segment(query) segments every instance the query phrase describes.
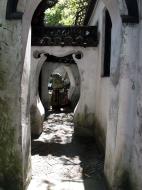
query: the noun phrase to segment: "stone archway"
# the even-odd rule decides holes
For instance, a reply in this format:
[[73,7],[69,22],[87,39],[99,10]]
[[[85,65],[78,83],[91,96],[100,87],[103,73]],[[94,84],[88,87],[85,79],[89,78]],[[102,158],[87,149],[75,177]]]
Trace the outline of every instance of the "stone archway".
[[[22,50],[17,48],[18,53],[18,60],[14,57],[14,61],[16,61],[19,75],[17,75],[13,80],[13,77],[10,78],[16,86],[12,87],[6,84],[8,90],[3,92],[7,94],[11,92],[11,97],[1,95],[1,99],[2,110],[9,110],[8,116],[11,120],[9,125],[13,130],[13,126],[16,126],[16,138],[20,142],[13,142],[17,145],[13,152],[14,152],[16,158],[17,158],[16,154],[17,152],[21,155],[21,159],[18,159],[20,162],[21,171],[17,171],[16,177],[17,181],[14,190],[26,185],[26,177],[28,183],[29,176],[27,178],[27,173],[29,174],[30,168],[30,164],[26,164],[30,161],[30,138],[25,138],[27,133],[29,137],[28,131],[29,125],[29,111],[30,109],[28,104],[29,102],[29,89],[30,57],[30,26],[32,16],[36,8],[41,1],[39,0],[32,0],[27,2],[25,1],[18,1],[18,10],[25,13],[23,15],[22,26],[20,21],[11,24],[14,24],[8,27],[14,32],[13,37],[14,41],[19,40],[16,44],[20,47],[22,46]],[[119,62],[123,62],[120,58],[120,54],[122,34],[122,28],[123,28],[123,35],[125,30],[129,36],[124,35],[123,41],[126,38],[128,44],[133,47],[133,44],[137,48],[137,42],[134,38],[136,31],[131,31],[131,27],[123,27],[122,26],[120,14],[120,9],[118,1],[114,0],[106,1],[108,0],[103,0],[110,13],[112,19],[113,29],[112,43],[118,45],[112,50],[112,54],[115,55],[111,61],[113,63],[111,67],[111,80],[112,84],[113,92],[111,96],[110,111],[114,111],[116,117],[110,118],[108,126],[109,126],[107,136],[106,163],[105,165],[107,178],[108,178],[111,185],[113,180],[109,178],[109,174],[115,178],[114,172],[114,168],[118,168],[119,162],[127,162],[120,159],[117,160],[117,154],[115,154],[114,159],[110,157],[119,150],[121,150],[118,144],[116,151],[114,151],[115,147],[112,146],[110,140],[113,135],[110,132],[114,125],[115,127],[116,125],[114,135],[121,131],[119,131],[119,126],[123,127],[125,122],[120,123],[117,126],[117,116],[119,111],[119,117],[124,119],[120,112],[123,110],[125,110],[122,104],[118,112],[118,106],[114,107],[114,102],[118,105],[119,96],[123,95],[122,91],[124,90],[123,82],[131,83],[128,76],[127,77],[128,80],[121,80],[121,91],[120,95],[116,94],[115,90],[118,86],[119,79],[119,75],[118,71],[120,66]],[[128,54],[131,54],[129,60],[134,57],[133,61],[135,61],[137,56],[133,53],[132,49],[128,49]],[[16,104],[16,108],[15,110],[18,114],[16,122],[12,119],[16,117],[10,108],[14,107]],[[6,6],[6,2],[2,1],[5,8],[2,11],[3,15],[5,15]],[[125,97],[127,100],[128,94],[132,94],[130,89],[128,89]],[[5,104],[6,100],[11,102],[6,109]],[[6,72],[10,76],[14,76],[10,73],[15,71],[11,71],[7,70]],[[14,52],[8,49],[9,56]],[[123,58],[127,60],[125,55],[123,53],[123,49],[122,50]],[[6,63],[13,62],[6,59]],[[16,101],[13,101],[14,97],[18,97]],[[18,102],[19,98],[20,97],[22,104]],[[4,114],[3,120],[7,121]],[[3,17],[2,23],[3,25],[5,21]],[[11,49],[13,44],[10,40]],[[10,146],[10,149],[13,150],[13,146]],[[132,42],[129,41],[132,36]],[[117,139],[113,139],[115,140],[117,146]],[[2,80],[5,76],[3,77],[4,74],[2,74]],[[21,35],[21,39],[17,36]],[[112,160],[112,167],[110,161],[110,160]],[[123,163],[121,168],[123,171]],[[2,174],[1,180],[3,180],[3,176]],[[126,46],[123,43],[123,48]],[[119,137],[122,134],[118,133]],[[133,101],[133,94],[131,97]],[[11,112],[13,117],[10,116]],[[11,167],[14,168],[13,164]],[[20,81],[22,77],[22,82]],[[15,154],[15,149],[17,150]],[[125,139],[125,136],[122,138]],[[22,38],[22,42],[20,41]],[[121,146],[123,147],[123,143]],[[2,30],[5,31],[5,29]],[[2,126],[3,122],[2,120]],[[124,153],[124,147],[123,150]]]
[[[42,99],[43,102],[43,106],[42,106],[41,100],[40,100],[39,96],[38,87],[39,81],[39,77],[41,70],[42,67],[44,63],[46,64],[48,69],[48,73],[45,77],[49,77],[53,70],[57,67],[59,67],[60,66],[53,63],[50,63],[54,65],[50,68],[50,67],[48,63],[48,59],[46,55],[52,53],[52,55],[59,57],[63,57],[67,55],[69,55],[73,53],[76,53],[77,50],[73,50],[73,48],[70,48],[63,51],[59,51],[59,49],[55,47],[51,49],[53,49],[53,51],[50,51],[51,48],[47,47],[42,48],[40,47],[32,47],[32,57],[31,72],[30,87],[31,85],[30,94],[30,106],[31,114],[32,134],[35,136],[39,136],[42,131],[42,126],[44,119],[43,107],[45,108],[46,110],[46,106],[44,104],[44,100],[46,104],[46,102],[48,94],[46,92],[45,95],[43,97],[45,96],[46,100]],[[28,129],[28,134],[26,134],[25,140],[30,135],[30,131]],[[69,73],[70,79],[71,77],[71,73]],[[66,67],[67,72],[70,72],[68,70]],[[71,83],[73,86],[72,82],[71,80]],[[47,63],[44,62],[47,61]]]
[[[15,187],[13,187],[14,190],[18,189],[22,190],[21,189],[26,186],[29,181],[30,177],[30,135],[29,131],[30,127],[30,108],[29,104],[30,98],[29,86],[30,82],[30,68],[31,70],[30,60],[31,42],[30,44],[31,38],[31,33],[30,29],[31,21],[33,14],[36,8],[41,1],[42,0],[33,0],[29,1],[19,1],[18,4],[18,10],[19,12],[23,12],[22,25],[21,25],[20,21],[16,21],[18,22],[18,27],[15,26],[15,28],[11,27],[12,31],[16,30],[15,31],[15,35],[16,33],[15,39],[19,39],[19,45],[22,49],[18,49],[20,55],[20,59],[19,61],[20,65],[19,70],[19,81],[22,81],[14,84],[18,84],[17,87],[20,92],[21,106],[19,103],[17,109],[19,108],[19,113],[18,120],[20,120],[17,125],[18,126],[20,126],[20,129],[17,127],[17,135],[19,139],[20,143],[19,147],[20,151],[22,149],[21,157],[21,161],[22,173],[20,170],[21,176],[20,174],[20,179]],[[110,1],[109,4],[106,0],[105,3],[107,2],[107,6],[110,11],[113,12],[111,15],[113,17],[114,23],[118,21],[120,27],[121,20],[119,14],[119,7],[117,3],[117,1]],[[117,47],[115,51],[115,54],[117,54],[116,58],[115,63],[118,62],[119,48]],[[120,33],[120,29],[118,26],[115,30],[115,26],[114,28],[114,32],[117,32],[119,37],[121,32]],[[16,89],[15,92],[17,93],[15,97],[19,96],[19,91],[18,93]],[[114,42],[118,40],[115,37],[113,38]],[[112,10],[115,6],[114,13]],[[21,39],[17,36],[21,35]],[[82,106],[80,102],[78,106]],[[19,175],[18,173],[15,175]]]
[[68,97],[70,101],[71,105],[70,105],[73,110],[74,110],[75,106],[76,106],[79,99],[80,93],[80,77],[77,65],[76,63],[72,64],[59,63],[54,62],[54,63],[47,60],[48,61],[44,63],[41,74],[41,98],[43,105],[49,109],[48,98],[49,94],[47,86],[47,84],[49,80],[50,75],[57,69],[62,68],[67,74],[69,78],[70,82],[70,88],[68,90]]

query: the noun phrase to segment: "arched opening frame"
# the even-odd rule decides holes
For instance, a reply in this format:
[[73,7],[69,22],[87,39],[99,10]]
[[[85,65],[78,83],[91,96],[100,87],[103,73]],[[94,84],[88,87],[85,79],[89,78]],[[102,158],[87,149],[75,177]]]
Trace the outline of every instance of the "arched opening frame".
[[[105,163],[106,167],[105,171],[107,176],[109,172],[111,176],[110,180],[112,184],[112,180],[111,178],[115,178],[114,172],[115,166],[116,168],[118,164],[119,163],[115,161],[117,156],[117,151],[119,154],[119,147],[115,150],[116,146],[111,146],[111,144],[110,140],[112,136],[111,132],[109,131],[114,130],[114,134],[113,137],[117,144],[116,136],[118,128],[118,123],[117,125],[118,117],[118,96],[116,93],[115,89],[118,88],[119,79],[118,75],[117,75],[120,68],[120,63],[121,59],[120,59],[122,40],[123,37],[122,32],[123,25],[122,24],[120,13],[120,7],[118,1],[114,0],[106,1],[108,0],[103,0],[103,1],[107,8],[110,14],[112,21],[112,43],[117,45],[113,48],[111,52],[114,56],[111,60],[111,79],[113,91],[111,95],[110,110],[110,114],[113,108],[113,110],[115,114],[115,117],[111,118],[110,119],[108,125],[107,141],[106,154],[106,158]],[[23,129],[22,134],[26,131],[25,136],[22,136],[23,156],[24,158],[26,154],[26,158],[24,162],[23,160],[24,176],[24,180],[27,176],[27,172],[28,166],[26,169],[25,167],[30,158],[28,153],[30,149],[30,137],[27,141],[25,137],[27,134],[28,136],[29,120],[29,108],[30,110],[28,103],[30,94],[29,93],[29,85],[30,61],[30,56],[29,54],[31,46],[30,43],[31,38],[30,34],[30,30],[31,20],[35,10],[38,5],[41,1],[39,0],[23,1],[23,2],[20,0],[18,3],[18,9],[16,9],[20,12],[24,12],[22,22],[22,55],[21,61],[23,69],[22,70],[22,75],[21,90],[22,88],[21,98],[22,102],[21,109],[22,116],[21,121],[22,131]],[[110,158],[109,160],[111,154],[114,154],[114,158],[112,158],[112,160],[113,166],[110,166]],[[114,109],[114,102],[115,102],[117,106]],[[130,35],[131,37],[131,31],[128,31]],[[28,70],[27,72],[27,68],[28,66]],[[122,88],[123,90],[123,86],[121,86]],[[109,175],[108,178],[109,180]]]
[[[117,44],[117,47],[113,49],[111,53],[115,55],[111,61],[113,64],[111,70],[111,78],[113,84],[116,80],[115,79],[115,72],[117,72],[117,69],[119,64],[120,58],[121,40],[122,24],[120,15],[119,6],[118,2],[113,0],[108,2],[109,1],[104,0],[103,1],[108,9],[109,12],[112,20],[112,43]],[[22,53],[23,67],[23,71],[26,70],[27,64],[24,60],[25,60],[26,52],[27,43],[30,49],[30,39],[29,42],[27,40],[29,35],[30,38],[30,29],[32,17],[38,5],[41,1],[42,0],[30,0],[32,1],[28,1],[26,5],[22,6],[20,6],[20,1],[19,4],[19,10],[25,10],[23,17],[22,24],[22,29],[23,27],[22,34],[22,41],[23,49]],[[71,48],[70,47],[71,51],[67,51],[65,47],[64,49],[64,52],[67,52],[65,53],[61,53],[63,50],[61,47],[56,48],[59,50],[57,54],[54,53],[53,49],[49,47],[49,51],[47,51],[49,54],[57,56],[64,56],[67,54],[69,54],[74,53],[74,49],[77,49],[77,51],[81,48]],[[27,96],[24,97],[22,97],[23,101],[22,109],[24,109],[26,113],[26,109],[30,110],[29,109],[31,108],[28,106],[26,108],[27,103],[26,102]],[[23,141],[24,141],[23,145],[26,147],[26,151],[24,152],[28,152],[29,146],[28,147],[25,141],[25,137],[23,137]],[[83,109],[81,105],[81,102],[79,102],[79,103],[76,110],[74,111],[78,112],[78,109]],[[80,68],[80,64],[78,64],[78,65],[81,77],[82,75],[82,80],[84,80],[82,74],[82,69]],[[28,163],[28,158],[25,158],[24,166],[24,168],[26,164],[28,166],[27,161]],[[25,171],[24,178],[28,177],[27,176],[27,169],[23,170]],[[25,87],[23,88],[23,82],[25,81],[22,81],[21,86],[22,87],[23,91],[25,91]],[[109,150],[106,151],[114,151],[109,148],[108,146]],[[29,88],[27,84],[27,93]],[[81,86],[81,87],[83,91],[84,86]],[[28,61],[30,64],[30,57]],[[23,123],[22,126],[27,125]],[[113,122],[116,122],[114,120],[112,123],[113,126]],[[91,109],[93,109],[91,104],[90,106],[92,107]],[[24,118],[22,117],[23,118],[22,121],[24,121]],[[117,33],[117,37],[116,39],[116,35]],[[24,113],[24,111],[21,112]],[[117,124],[115,123],[114,123],[115,125]],[[28,136],[30,135],[28,134],[27,134]],[[25,157],[24,154],[23,157]],[[110,128],[112,127],[111,125]],[[114,78],[113,76],[114,74]]]
[[80,93],[80,77],[77,65],[76,63],[71,64],[69,63],[65,63],[51,62],[47,60],[47,62],[45,62],[42,68],[40,76],[41,76],[41,82],[40,86],[41,96],[41,100],[43,104],[44,107],[46,108],[47,112],[50,107],[48,102],[49,95],[49,91],[47,86],[48,84],[49,79],[52,73],[57,69],[62,68],[67,74],[69,78],[70,84],[70,86],[68,90],[68,97],[70,104],[70,109],[74,109],[79,99]]
[[[46,47],[34,47],[33,45],[32,50],[33,57],[32,55],[33,72],[32,82],[31,97],[31,102],[32,104],[35,100],[35,98],[38,94],[38,91],[39,77],[43,64],[46,64],[48,68],[48,54],[51,55],[58,57],[63,57],[72,54],[74,54],[79,51],[77,50],[79,49],[75,50],[73,48],[69,48],[67,51],[67,48],[59,49],[61,48],[53,47],[54,48]],[[72,87],[76,86],[75,85],[75,80],[73,75],[72,72],[70,74],[67,67],[63,64],[61,65],[66,68],[64,69],[69,73],[69,77],[72,82]],[[60,64],[58,64],[50,63],[54,65],[49,70],[48,76],[50,76],[54,70],[56,68],[60,66]],[[39,55],[36,57],[37,53]],[[70,78],[72,78],[73,76],[73,79]],[[78,67],[77,65],[76,67]],[[80,79],[80,76],[79,77]],[[47,97],[47,94],[46,95]],[[45,107],[46,109],[46,106]]]

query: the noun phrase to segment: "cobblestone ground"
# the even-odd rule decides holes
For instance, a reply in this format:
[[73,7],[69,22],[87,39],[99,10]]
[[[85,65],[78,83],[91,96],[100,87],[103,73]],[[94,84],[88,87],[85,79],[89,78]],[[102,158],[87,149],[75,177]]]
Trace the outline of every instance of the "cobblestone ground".
[[28,190],[106,190],[104,183],[103,172],[103,156],[98,152],[96,147],[94,141],[86,139],[84,141],[74,138],[73,137],[74,130],[73,117],[73,113],[60,113],[58,114],[53,114],[49,115],[47,119],[44,123],[43,132],[39,138],[32,141],[32,180],[29,186]]

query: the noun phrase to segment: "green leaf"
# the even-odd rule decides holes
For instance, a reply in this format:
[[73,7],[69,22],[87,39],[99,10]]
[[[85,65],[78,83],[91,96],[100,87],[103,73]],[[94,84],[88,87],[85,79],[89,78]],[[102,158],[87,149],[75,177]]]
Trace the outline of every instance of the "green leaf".
[[49,9],[48,8],[45,12],[44,21],[45,25],[74,25],[75,23],[75,18],[78,7],[78,2],[75,0],[60,0],[53,8]]

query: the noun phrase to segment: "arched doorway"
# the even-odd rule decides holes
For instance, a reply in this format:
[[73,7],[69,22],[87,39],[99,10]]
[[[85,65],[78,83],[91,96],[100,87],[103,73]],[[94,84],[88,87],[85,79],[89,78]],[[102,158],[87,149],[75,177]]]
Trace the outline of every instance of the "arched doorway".
[[[49,61],[45,62],[42,68],[41,73],[41,78],[40,83],[41,89],[40,87],[41,93],[41,99],[45,108],[49,109],[48,98],[49,92],[47,86],[47,81],[49,81],[49,77],[51,80],[51,75],[55,73],[55,72],[60,74],[61,75],[63,80],[68,82],[69,83],[68,90],[68,96],[71,107],[74,109],[79,99],[80,89],[80,77],[77,65],[73,60],[72,64],[67,63],[63,63],[64,60],[62,61],[63,58],[60,58],[60,62],[54,62],[47,60]],[[66,57],[70,57],[72,60],[72,58],[70,55]],[[52,89],[52,87],[51,82],[49,85],[50,87],[50,84]],[[56,59],[59,59],[59,58],[56,57]],[[65,60],[66,58],[64,57]]]
[[[29,30],[32,16],[34,11],[40,2],[41,1],[30,1],[26,4],[25,5],[25,1],[19,1],[18,4],[18,9],[24,12],[22,24],[23,24],[22,29],[22,55],[21,62],[22,62],[21,69],[22,73],[23,71],[21,87],[22,89],[21,100],[22,98],[22,106],[21,104],[22,109],[21,124],[20,126],[22,126],[22,150],[23,148],[22,156],[24,172],[24,179],[26,179],[27,175],[27,172],[30,168],[30,164],[28,164],[28,163],[30,159],[29,154],[28,155],[30,148],[30,139],[29,130],[26,129],[29,129],[29,110],[30,110],[28,102],[29,102],[29,93],[29,79],[30,65],[29,67],[30,59],[29,53],[30,51],[30,35]],[[15,8],[14,12],[16,10]],[[26,180],[24,180],[25,183]],[[27,180],[28,182],[28,177]],[[28,71],[27,69],[28,67]]]
[[[93,122],[93,118],[92,114],[90,117],[90,107],[93,109],[94,106],[88,98],[85,98],[85,95],[88,93],[92,94],[92,91],[94,91],[94,88],[90,88],[89,81],[91,85],[91,81],[89,77],[88,77],[89,75],[92,77],[94,73],[92,72],[90,73],[91,69],[93,71],[95,71],[95,68],[93,64],[89,64],[90,70],[88,69],[88,71],[85,71],[87,66],[86,64],[89,57],[92,58],[90,62],[92,63],[94,61],[93,58],[96,59],[96,52],[95,55],[93,51],[90,46],[90,49],[78,48],[77,46],[76,48],[72,47],[67,47],[66,50],[70,52],[76,50],[76,52],[81,52],[81,55],[79,56],[74,56],[74,58],[77,63],[81,77],[81,85],[82,93],[81,91],[82,99],[83,100],[80,100],[85,102],[84,104],[82,104],[83,102],[79,102],[79,106],[77,106],[76,111],[76,119],[79,124],[77,123],[78,126],[81,122],[83,128],[85,129],[85,133],[84,131],[85,136],[89,135],[93,136],[92,135],[90,131],[93,129],[87,129],[90,128],[92,128]],[[65,50],[65,48],[64,47],[60,48],[62,47],[55,48],[57,47],[39,47],[41,48],[35,47],[39,49],[39,52],[44,53],[50,54],[51,51],[51,55],[62,54]],[[50,41],[50,39],[48,38],[44,38],[43,45],[46,46],[46,43]],[[84,123],[79,119],[81,118],[84,113]],[[36,39],[33,44],[35,46],[39,45],[35,43]],[[84,105],[86,103],[85,109],[85,114],[84,111]],[[85,89],[87,90],[84,90],[85,85],[86,87],[88,86],[88,88]],[[60,39],[56,37],[57,41],[59,40],[60,43]],[[84,80],[85,77],[86,79],[86,75],[88,80]],[[88,117],[86,121],[86,119],[87,115]],[[56,44],[57,46],[57,42],[55,42]],[[89,127],[87,128],[87,124]],[[47,60],[48,62],[48,57]],[[88,104],[89,102],[89,106]],[[88,105],[88,109],[87,107]],[[48,68],[49,70],[49,67]],[[93,95],[92,96],[93,98]]]
[[[29,135],[28,133],[24,135],[23,135],[25,130],[26,131],[29,126],[29,120],[27,116],[29,115],[29,108],[27,98],[28,96],[29,82],[26,77],[28,76],[29,70],[27,71],[27,67],[29,69],[29,63],[28,65],[25,59],[25,51],[28,58],[28,48],[26,53],[25,49],[26,50],[28,47],[30,51],[30,46],[28,45],[27,47],[27,39],[29,39],[29,44],[30,42],[30,35],[29,38],[27,37],[29,32],[30,24],[33,13],[40,1],[34,0],[36,1],[29,1],[26,6],[25,1],[19,1],[18,4],[18,9],[24,12],[23,19],[23,35],[22,37],[23,43],[21,43],[23,48],[22,57],[20,61],[21,65],[19,68],[20,72],[18,73],[23,73],[23,77],[22,84],[19,82],[15,83],[18,85],[21,84],[22,88],[22,96],[21,94],[22,101],[22,105],[20,105],[16,101],[17,109],[20,110],[22,106],[22,121],[17,121],[18,124],[15,125],[15,121],[11,118],[11,123],[13,123],[13,126],[18,126],[22,126],[22,132],[21,131],[21,127],[20,129],[17,127],[16,130],[18,134],[16,135],[19,137],[19,141],[23,143],[22,144],[17,146],[20,147],[15,149],[19,151],[21,145],[23,150],[22,155],[23,153],[22,158],[25,158],[24,160],[25,160],[23,165],[24,169],[24,176],[28,176],[27,175],[27,170],[24,166],[29,164],[27,164],[29,156],[28,156],[30,141],[27,137]],[[113,54],[115,55],[112,60],[113,64],[112,69],[112,81],[115,86],[118,82],[118,78],[114,75],[118,67],[119,57],[120,53],[121,35],[121,26],[122,28],[119,10],[119,6],[117,1],[109,1],[109,2],[104,0],[104,2],[110,13],[112,20],[113,27],[112,28],[112,42],[115,44],[119,44],[117,48],[112,50]],[[109,159],[110,152],[114,152],[112,147],[111,147],[108,142],[108,147],[107,156]],[[110,120],[110,125],[108,126],[116,126],[116,123],[113,119],[112,123]],[[13,89],[14,95],[18,96],[18,92],[14,87]],[[116,96],[114,90],[112,94],[112,100],[114,100]],[[15,28],[11,30],[13,31],[16,27],[21,31],[20,26],[20,22],[18,26],[14,26]],[[112,136],[109,132],[106,138],[111,139]],[[13,8],[12,12],[15,13],[17,9]],[[11,112],[14,118],[16,118],[16,115],[13,115],[12,110]],[[20,86],[17,86],[18,90],[20,91]],[[6,2],[3,2],[3,3],[6,8]],[[5,8],[4,11],[2,10],[4,16],[5,14]],[[4,110],[4,103],[1,109]],[[13,106],[10,102],[9,106],[13,107]],[[18,79],[19,79],[20,82],[21,77],[21,74]],[[20,140],[21,134],[22,134],[22,140]],[[17,34],[18,32],[16,29],[15,33]],[[14,39],[17,39],[17,36],[15,36]],[[116,37],[114,34],[117,34],[117,39]],[[24,63],[24,70],[22,67]],[[21,118],[21,114],[20,116],[17,118]],[[30,59],[29,57],[29,61],[30,63]],[[24,91],[28,93],[24,93],[24,92]],[[115,111],[117,112],[117,108]],[[27,154],[26,159],[25,157]],[[8,51],[11,52],[11,50]],[[24,87],[25,84],[25,89]],[[10,108],[9,111],[11,110]],[[20,111],[18,112],[21,113]],[[25,179],[24,182],[26,181]]]
[[[49,78],[53,71],[59,67],[61,64],[65,71],[65,73],[68,73],[70,81],[71,81],[71,87],[69,91],[68,97],[72,104],[73,105],[69,105],[74,109],[78,101],[80,92],[80,77],[76,63],[74,62],[72,58],[72,54],[76,52],[72,49],[73,48],[66,50],[64,53],[58,49],[54,47],[53,46],[55,56],[49,54],[52,52],[52,48],[45,48],[44,47],[42,51],[39,47],[32,47],[32,58],[31,77],[31,91],[30,102],[31,109],[32,129],[34,135],[38,136],[41,134],[42,130],[42,126],[45,114],[46,115],[48,115],[49,108],[49,104],[48,99],[49,99],[48,88],[48,82]],[[72,61],[72,65],[71,63],[62,63],[67,60],[68,56]],[[44,113],[43,108],[44,106],[45,111]],[[76,80],[73,78],[76,77]],[[36,50],[40,49],[40,51]],[[56,61],[53,60],[56,59]],[[74,72],[74,74],[71,73]],[[69,53],[72,52],[71,54]],[[73,90],[76,89],[75,91]],[[45,53],[44,50],[45,49]]]
[[[107,172],[108,174],[110,170],[112,178],[110,180],[111,186],[113,182],[114,184],[114,178],[115,180],[114,173],[116,166],[113,167],[115,168],[110,168],[112,167],[110,165],[110,156],[108,155],[112,155],[115,152],[117,156],[117,154],[114,150],[114,147],[111,147],[109,143],[110,139],[111,139],[110,136],[112,136],[111,132],[110,132],[114,127],[112,126],[115,126],[115,130],[117,127],[117,119],[116,119],[118,116],[118,106],[116,106],[114,109],[113,104],[114,101],[116,104],[117,105],[119,104],[118,100],[118,96],[115,93],[115,87],[117,86],[118,82],[119,79],[116,76],[117,70],[119,70],[120,51],[121,47],[121,42],[122,38],[121,34],[122,30],[122,24],[120,15],[120,11],[122,7],[120,9],[118,2],[114,1],[108,2],[104,1],[105,4],[110,14],[112,21],[112,42],[113,44],[117,44],[117,48],[113,48],[111,54],[113,53],[115,56],[112,57],[110,62],[114,64],[111,64],[111,81],[114,87],[113,88],[112,96],[111,98],[112,102],[111,103],[110,110],[113,109],[115,116],[111,119],[109,121],[109,128],[107,136],[107,146],[108,144],[106,151],[107,152],[106,156],[106,166],[108,165],[110,166],[110,167],[106,167],[106,174]],[[116,141],[116,135],[117,131],[116,129],[112,138],[115,143]],[[116,164],[117,166],[117,163],[113,164],[115,165]],[[117,39],[116,37],[117,34]],[[108,160],[109,160],[108,162],[107,161]],[[109,162],[109,164],[108,163]]]

